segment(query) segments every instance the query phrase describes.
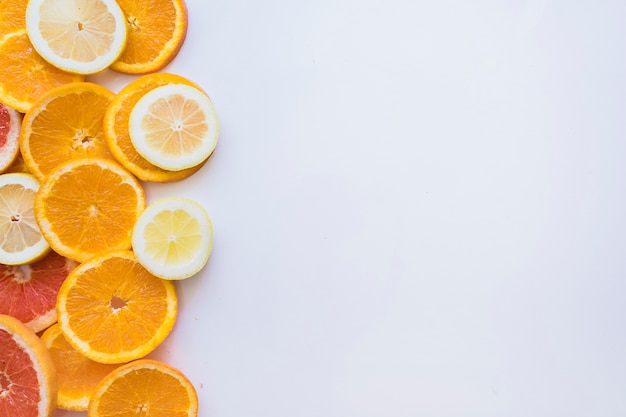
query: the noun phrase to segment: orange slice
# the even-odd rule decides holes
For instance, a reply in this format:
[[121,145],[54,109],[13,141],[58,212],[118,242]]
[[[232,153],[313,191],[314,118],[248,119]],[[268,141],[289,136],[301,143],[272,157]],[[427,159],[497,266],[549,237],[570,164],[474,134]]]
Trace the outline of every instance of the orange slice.
[[164,73],[156,73],[142,76],[125,86],[114,98],[106,111],[104,118],[104,130],[106,141],[112,154],[123,166],[140,179],[144,181],[162,182],[177,181],[188,177],[199,170],[203,164],[188,169],[177,171],[165,170],[149,162],[136,151],[131,141],[128,130],[128,126],[130,113],[135,104],[143,95],[157,87],[170,84],[184,84],[200,89],[196,84],[179,75]]
[[131,245],[131,237],[133,226],[146,205],[144,192],[137,180],[118,164],[106,159],[98,158],[85,158],[68,162],[55,169],[42,183],[35,199],[35,217],[42,233],[55,251],[79,262],[84,262],[93,256],[111,249],[129,249]]
[[55,324],[46,330],[41,337],[48,350],[57,371],[58,388],[57,407],[65,410],[86,411],[91,397],[95,391],[97,384],[106,376],[118,367],[118,365],[98,363],[87,358],[74,349],[65,339],[59,324]]
[[0,315],[0,379],[0,416],[15,416],[52,417],[55,411],[57,383],[56,372],[51,358],[43,342],[27,327],[17,319],[6,315]]
[[42,331],[57,321],[56,306],[57,295],[61,285],[69,273],[77,264],[73,261],[63,257],[51,250],[44,258],[29,265],[15,266],[0,264],[0,314],[10,315],[20,320],[35,333]]
[[144,74],[160,70],[170,62],[177,54],[185,39],[187,31],[187,10],[184,0],[117,0],[126,17],[128,29],[128,35],[126,47],[119,58],[110,67],[111,69],[128,74]]
[[67,73],[53,66],[46,61],[34,50],[25,30],[21,30],[5,35],[0,41],[0,102],[23,113],[27,112],[30,108],[32,103],[52,88],[66,83],[82,81],[84,77],[80,75]]
[[129,119],[129,132],[131,140],[137,152],[150,162],[164,169],[176,171],[197,166],[208,158],[216,147],[219,134],[219,123],[215,109],[209,97],[198,89],[185,84],[168,84],[149,91],[138,100],[131,111]]
[[30,171],[41,180],[57,166],[65,162],[79,158],[94,157],[113,158],[106,144],[102,124],[105,111],[113,98],[114,93],[99,85],[87,81],[62,85],[51,90],[33,104],[32,108],[25,114],[20,135],[20,149],[26,165]]
[[122,366],[112,372],[100,383],[89,405],[88,416],[93,417],[135,416],[150,417],[194,417],[198,415],[198,399],[196,391],[193,385],[185,375],[179,370],[162,362],[146,359],[141,359]]
[[34,202],[39,183],[33,175],[20,173],[8,173],[0,175],[0,263],[11,265],[20,265],[29,263],[41,258],[49,251],[49,246],[39,229],[34,214]]
[[27,1],[6,0],[0,0],[0,37],[12,32],[25,29],[25,12],[27,4]]
[[68,342],[78,351],[92,360],[103,363],[123,363],[142,357],[149,353],[165,339],[172,329],[177,315],[177,295],[172,282],[157,278],[140,265],[131,251],[113,251],[93,258],[87,262],[80,265],[69,275],[59,291],[57,305],[60,326]]
[[29,0],[26,12],[26,29],[33,46],[42,57],[56,67],[69,72],[84,74],[91,74],[104,70],[119,57],[126,44],[127,30],[123,13],[115,0],[75,0],[69,1],[47,0]]
[[0,103],[0,172],[6,171],[14,162],[19,152],[19,136],[21,128],[22,115],[15,110]]

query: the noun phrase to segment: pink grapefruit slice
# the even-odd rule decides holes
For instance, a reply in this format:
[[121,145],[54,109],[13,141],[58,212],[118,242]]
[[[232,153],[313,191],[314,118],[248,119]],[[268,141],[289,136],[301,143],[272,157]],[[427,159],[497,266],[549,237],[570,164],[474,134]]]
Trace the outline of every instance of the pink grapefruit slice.
[[57,385],[56,372],[53,362],[43,341],[33,332],[16,318],[6,315],[0,315],[0,416],[7,417],[51,417],[55,414]]
[[71,270],[73,270],[77,263],[54,252],[50,251],[44,258],[31,264],[15,266],[0,264],[0,314],[9,315],[19,320],[36,333],[45,329],[57,321],[56,306],[57,295],[61,285]]
[[9,168],[16,158],[19,152],[19,135],[21,128],[22,115],[15,110],[0,103],[0,174]]

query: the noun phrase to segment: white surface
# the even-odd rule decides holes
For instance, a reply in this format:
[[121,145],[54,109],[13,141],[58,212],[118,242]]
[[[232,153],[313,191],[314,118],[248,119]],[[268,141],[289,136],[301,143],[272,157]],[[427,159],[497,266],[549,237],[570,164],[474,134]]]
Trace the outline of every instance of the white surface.
[[[293,1],[189,0],[189,36],[176,61],[165,69],[195,80],[211,95],[221,120],[222,133],[213,159],[195,176],[180,183],[147,186],[148,198],[177,195],[198,199],[211,214],[215,229],[214,251],[203,273],[179,284],[180,316],[172,336],[153,354],[186,372],[198,389],[202,417],[281,417],[622,416],[626,414],[625,262],[626,212],[624,117],[626,82],[623,21],[626,5],[623,1],[543,0],[341,0]],[[105,72],[95,78],[117,90],[131,78]]]

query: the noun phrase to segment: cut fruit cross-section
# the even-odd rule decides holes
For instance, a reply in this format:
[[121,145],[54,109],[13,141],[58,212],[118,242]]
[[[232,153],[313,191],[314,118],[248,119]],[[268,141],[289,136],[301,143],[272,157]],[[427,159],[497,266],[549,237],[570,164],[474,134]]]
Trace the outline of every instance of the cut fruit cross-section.
[[76,262],[61,256],[51,250],[44,258],[27,265],[8,265],[0,264],[0,314],[5,314],[13,316],[21,321],[34,332],[39,332],[57,321],[56,306],[57,294],[63,282],[70,272],[77,264]]
[[127,32],[126,22],[122,11],[115,0],[29,0],[26,12],[26,29],[33,46],[42,57],[56,67],[69,72],[84,74],[91,74],[104,70],[119,57],[125,47]]
[[142,214],[134,227],[132,241],[133,248],[140,263],[153,274],[164,279],[179,280],[193,276],[203,268],[207,262],[212,249],[212,223],[205,209],[195,201],[186,198],[176,197],[168,197],[155,200]]
[[165,339],[172,329],[176,319],[178,303],[174,283],[155,277],[140,265],[132,251],[113,251],[94,257],[77,267],[68,277],[60,289],[57,302],[58,319],[66,339],[75,349],[90,359],[102,363],[122,363],[137,359],[149,353]]
[[198,88],[199,87],[186,78],[175,74],[163,73],[157,73],[142,76],[127,85],[115,95],[104,116],[104,130],[106,141],[111,152],[114,156],[123,166],[140,179],[144,181],[164,182],[177,181],[188,177],[199,170],[204,164],[199,164],[194,167],[177,171],[165,170],[149,162],[137,152],[130,138],[128,127],[129,123],[130,112],[139,99],[148,92],[158,87],[172,83],[185,84]]
[[76,350],[65,340],[59,324],[57,323],[47,329],[41,337],[47,348],[57,371],[58,387],[57,406],[62,409],[80,411],[86,411],[89,401],[95,390],[98,383],[119,366],[114,364],[103,364],[90,360]]
[[192,383],[181,371],[162,362],[148,359],[141,359],[122,366],[112,372],[99,384],[89,406],[88,417],[146,416],[151,417],[173,416],[180,417],[196,417],[198,413],[198,396]]
[[17,173],[0,174],[0,263],[8,265],[20,265],[32,262],[44,256],[50,248],[39,229],[34,213],[34,202],[39,185],[35,177],[29,174]]
[[153,164],[167,170],[177,171],[197,166],[208,158],[215,149],[219,134],[219,122],[213,105],[209,97],[198,89],[184,84],[170,84],[153,89],[145,94],[135,105],[131,112],[129,120],[129,131],[131,140],[138,153]]
[[43,59],[34,49],[25,30],[15,32],[9,33],[0,39],[0,102],[23,113],[27,112],[35,101],[48,91],[53,88],[66,83],[83,81],[84,75],[68,73],[54,66]]
[[35,417],[52,417],[55,411],[56,403],[57,377],[53,362],[44,344],[34,333],[18,320],[10,316],[0,314],[0,368],[0,416],[7,417],[20,417],[24,416]]
[[19,136],[21,128],[22,119],[22,115],[15,110],[0,103],[0,172],[5,172],[13,163],[16,159],[19,153]]
[[126,17],[128,25],[128,34],[126,47],[120,57],[109,67],[116,71],[132,74],[144,74],[160,70],[174,58],[180,49],[185,39],[187,31],[187,10],[184,0],[117,0]]
[[97,84],[89,82],[68,83],[51,90],[34,103],[30,110],[24,117],[20,137],[21,152],[27,167],[41,181],[57,166],[68,161],[88,157],[99,157],[113,159],[104,138],[103,125],[104,113],[115,93]]
[[143,189],[137,180],[118,164],[106,159],[98,158],[85,158],[68,162],[56,168],[45,179],[35,197],[35,217],[42,233],[55,251],[79,262],[84,262],[93,256],[114,249],[129,249],[131,245],[131,237],[134,224],[145,207],[145,197]]

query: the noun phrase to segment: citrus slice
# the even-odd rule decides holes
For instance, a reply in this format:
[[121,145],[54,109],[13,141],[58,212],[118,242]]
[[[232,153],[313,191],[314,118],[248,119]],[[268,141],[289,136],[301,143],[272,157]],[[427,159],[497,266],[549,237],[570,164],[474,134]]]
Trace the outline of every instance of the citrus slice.
[[219,122],[213,105],[209,97],[198,89],[185,84],[168,84],[151,90],[139,99],[131,111],[129,119],[129,131],[131,140],[137,152],[151,163],[164,169],[176,171],[197,166],[208,158],[216,147],[219,134]]
[[30,174],[30,172],[26,166],[20,151],[19,153],[19,150],[15,159],[11,165],[7,168],[6,173],[26,173]]
[[2,104],[0,104],[0,172],[6,171],[14,162],[19,152],[19,136],[21,127],[22,117],[20,113],[13,109]]
[[44,332],[41,338],[49,352],[56,369],[58,384],[57,407],[65,410],[86,411],[89,401],[95,390],[98,383],[119,366],[112,364],[103,364],[90,360],[78,352],[65,340],[59,324],[54,324]]
[[142,76],[127,85],[116,94],[106,111],[104,118],[104,130],[106,141],[111,152],[117,161],[141,180],[146,181],[162,182],[177,181],[188,177],[199,170],[203,165],[203,163],[191,168],[176,171],[165,170],[149,162],[136,151],[129,136],[128,127],[130,113],[136,102],[145,94],[154,88],[173,83],[184,84],[199,88],[194,83],[179,75],[164,73],[156,73]]
[[119,57],[125,47],[127,32],[125,19],[122,11],[115,0],[29,0],[26,12],[26,29],[33,46],[42,57],[56,67],[72,73],[91,74],[104,70]]
[[88,417],[140,416],[147,417],[194,417],[198,415],[198,400],[197,393],[193,385],[181,371],[171,366],[159,361],[147,359],[141,359],[119,367],[101,381],[89,405]]
[[25,30],[25,13],[27,1],[4,0],[0,0],[0,37],[12,32],[20,30]]
[[43,342],[27,327],[17,319],[6,315],[0,315],[0,379],[0,416],[15,416],[52,417],[55,411],[57,386],[56,373],[52,360]]
[[115,94],[106,88],[91,82],[79,82],[62,85],[51,90],[33,104],[29,112],[25,113],[20,136],[20,148],[27,168],[41,181],[58,165],[71,160],[88,157],[99,157],[113,159],[104,138],[103,125],[104,113]]
[[73,261],[63,257],[51,250],[44,258],[31,264],[18,266],[0,264],[0,313],[12,316],[20,320],[35,333],[42,331],[57,321],[56,306],[57,295],[61,285],[69,273],[77,264]]
[[160,279],[151,274],[138,263],[132,251],[114,251],[97,256],[77,267],[68,277],[58,293],[57,309],[60,326],[67,341],[78,351],[92,360],[103,363],[123,363],[142,357],[149,353],[165,339],[172,329],[177,316],[177,296],[173,282]]
[[0,263],[8,265],[19,265],[32,262],[44,256],[49,251],[49,246],[39,230],[33,210],[36,193],[40,185],[33,175],[20,173],[8,173],[0,175]]
[[206,264],[212,249],[212,239],[213,231],[211,221],[205,209],[195,201],[186,198],[176,197],[166,197],[154,201],[140,216],[133,230],[132,243],[133,248],[140,263],[153,274],[163,279],[176,280],[188,278],[200,271]]
[[185,39],[187,31],[187,10],[183,0],[117,0],[126,17],[128,29],[127,44],[122,54],[110,67],[111,69],[128,74],[144,74],[160,70],[174,58],[180,49]]
[[93,256],[109,249],[129,249],[131,245],[131,236],[133,227],[140,214],[145,208],[145,197],[144,192],[137,180],[129,173],[115,162],[100,158],[85,158],[68,162],[58,167],[43,181],[35,199],[35,217],[42,233],[55,251],[79,262],[84,262]]
[[35,101],[50,89],[66,83],[82,81],[84,77],[82,75],[68,73],[57,68],[47,62],[34,50],[25,30],[21,30],[5,35],[0,41],[0,102],[23,113],[27,112]]

